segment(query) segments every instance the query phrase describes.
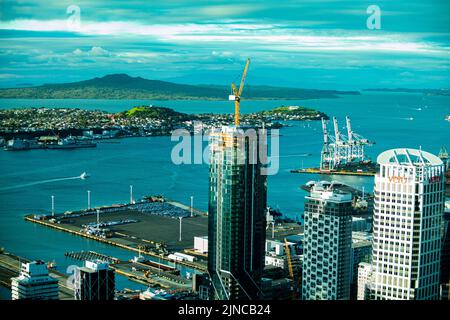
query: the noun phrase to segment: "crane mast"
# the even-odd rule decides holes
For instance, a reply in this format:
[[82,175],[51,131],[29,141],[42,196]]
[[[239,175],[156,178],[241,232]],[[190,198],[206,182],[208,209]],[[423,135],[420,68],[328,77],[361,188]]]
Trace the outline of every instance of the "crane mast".
[[296,299],[299,287],[301,284],[301,276],[295,276],[294,268],[292,259],[291,250],[287,241],[285,237],[284,242],[285,247],[289,276],[293,283],[293,299]]
[[350,119],[347,115],[346,118],[346,122],[348,138],[348,143],[351,144],[352,144],[353,138],[352,139],[353,133],[351,128],[351,124]]
[[333,121],[335,137],[335,142],[339,144],[340,140],[340,133],[336,117],[333,117]]
[[229,100],[234,100],[235,102],[235,115],[234,120],[236,128],[240,123],[240,101],[242,94],[244,86],[246,76],[248,71],[250,60],[251,59],[247,58],[246,64],[242,75],[240,85],[238,90],[233,82],[231,85],[233,95],[230,95]]
[[328,145],[328,137],[327,126],[325,121],[324,118],[321,118],[322,124],[323,133],[324,137],[324,145]]

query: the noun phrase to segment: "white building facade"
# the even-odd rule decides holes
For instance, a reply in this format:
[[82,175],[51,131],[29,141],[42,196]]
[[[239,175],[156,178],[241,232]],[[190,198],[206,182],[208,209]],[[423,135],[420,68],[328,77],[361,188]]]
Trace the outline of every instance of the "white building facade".
[[357,292],[357,300],[368,300],[368,292],[369,288],[372,278],[372,267],[371,263],[361,262],[358,266]]
[[442,161],[437,157],[421,150],[411,149],[394,149],[383,152],[378,156],[377,161],[380,166],[380,171],[375,177],[375,190],[372,264],[373,270],[373,281],[371,285],[370,299],[379,300],[418,300],[437,299],[439,294],[440,253],[441,243],[440,230],[442,217],[444,209],[444,167]]
[[11,279],[12,300],[26,299],[37,300],[55,300],[59,299],[59,293],[58,280],[50,276],[49,275],[47,265],[42,261],[35,261],[28,263],[22,263],[20,274],[19,276]]

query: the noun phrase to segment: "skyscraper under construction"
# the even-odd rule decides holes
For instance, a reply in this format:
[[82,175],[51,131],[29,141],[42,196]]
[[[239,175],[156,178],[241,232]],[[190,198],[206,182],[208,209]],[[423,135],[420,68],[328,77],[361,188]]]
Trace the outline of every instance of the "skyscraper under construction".
[[233,126],[225,126],[212,131],[210,138],[209,207],[209,225],[208,272],[212,283],[214,299],[228,300],[243,299],[256,299],[261,298],[260,282],[264,266],[265,241],[266,177],[261,170],[263,166],[258,155],[262,144],[256,139],[245,135],[243,127]]

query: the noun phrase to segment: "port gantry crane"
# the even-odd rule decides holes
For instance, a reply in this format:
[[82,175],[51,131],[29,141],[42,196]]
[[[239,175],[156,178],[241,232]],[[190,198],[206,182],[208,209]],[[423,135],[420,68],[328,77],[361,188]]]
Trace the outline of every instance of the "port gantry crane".
[[342,165],[349,164],[356,160],[359,161],[364,161],[365,159],[364,147],[367,145],[372,145],[373,143],[352,131],[350,118],[346,116],[347,137],[340,132],[336,117],[333,117],[334,136],[329,136],[326,122],[322,117],[322,125],[324,140],[321,156],[320,171],[331,171],[336,169]]
[[239,85],[239,90],[237,89],[235,84],[233,82],[231,85],[232,90],[233,94],[228,96],[230,101],[235,101],[235,116],[234,123],[235,121],[235,126],[238,127],[240,123],[240,100],[241,98],[245,80],[247,74],[250,61],[248,57],[246,63],[241,79],[240,86]]

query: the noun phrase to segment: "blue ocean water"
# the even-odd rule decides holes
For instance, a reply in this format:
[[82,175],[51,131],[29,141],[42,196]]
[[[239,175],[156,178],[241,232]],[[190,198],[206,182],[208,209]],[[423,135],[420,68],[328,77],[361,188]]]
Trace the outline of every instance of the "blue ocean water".
[[[119,144],[99,143],[97,148],[70,150],[34,150],[19,152],[0,151],[0,245],[13,253],[33,259],[55,260],[62,269],[75,262],[64,258],[64,251],[93,250],[125,259],[131,258],[134,254],[120,249],[25,222],[23,216],[30,213],[49,213],[51,209],[51,195],[55,196],[56,212],[86,208],[86,191],[91,190],[92,205],[104,205],[129,201],[129,184],[134,186],[135,195],[160,194],[187,204],[193,195],[195,207],[206,210],[208,194],[208,165],[174,165],[171,160],[171,151],[176,142],[172,142],[169,137],[121,139]],[[294,101],[242,101],[242,112],[252,112],[284,105],[300,105],[317,109],[337,118],[342,130],[345,125],[345,115],[351,116],[353,131],[377,143],[366,151],[374,161],[379,153],[390,148],[403,147],[419,148],[437,154],[441,146],[445,145],[450,149],[450,122],[444,120],[445,115],[450,115],[450,97],[426,96],[419,94],[377,93],[365,93],[359,96],[343,96],[337,99],[329,99]],[[318,165],[323,138],[320,122],[291,122],[291,126],[280,130],[280,171],[268,179],[268,202],[270,206],[279,208],[287,217],[296,218],[302,212],[305,193],[298,187],[310,180],[318,180],[318,175],[289,173],[291,169]],[[121,111],[137,105],[150,104],[169,107],[187,113],[214,112],[218,113],[231,112],[234,107],[227,101],[139,101],[95,100],[25,100],[1,99],[0,108],[35,107],[41,106],[58,107],[76,107],[90,109],[100,109],[113,112]],[[350,177],[335,176],[323,178],[344,182],[369,191],[373,188],[373,177]],[[77,176],[86,171],[92,176],[85,180],[61,180],[48,183],[39,183],[45,180]],[[137,287],[133,283],[121,278],[117,287]]]

